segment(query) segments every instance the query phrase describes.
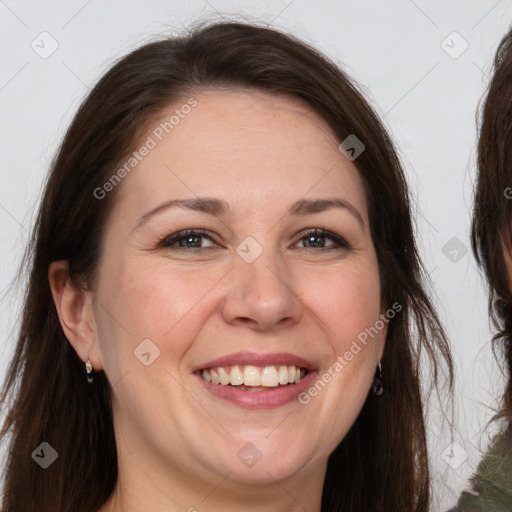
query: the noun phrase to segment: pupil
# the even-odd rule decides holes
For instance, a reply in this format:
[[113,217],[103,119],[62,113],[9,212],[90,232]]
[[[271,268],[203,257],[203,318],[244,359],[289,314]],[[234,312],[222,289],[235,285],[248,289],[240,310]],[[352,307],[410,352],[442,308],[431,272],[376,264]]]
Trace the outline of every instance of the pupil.
[[199,237],[195,236],[189,236],[180,240],[180,246],[185,247],[194,247],[198,245],[193,242],[196,241],[197,241]]
[[319,239],[320,237],[316,235],[313,235],[308,237],[308,244],[309,244],[314,247],[320,246],[322,245],[319,241]]

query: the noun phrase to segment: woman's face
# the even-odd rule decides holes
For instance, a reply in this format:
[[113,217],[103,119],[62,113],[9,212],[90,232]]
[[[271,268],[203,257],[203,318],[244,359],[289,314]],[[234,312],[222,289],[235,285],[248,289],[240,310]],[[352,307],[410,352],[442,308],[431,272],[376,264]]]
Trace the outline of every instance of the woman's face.
[[[340,153],[332,131],[317,115],[296,100],[254,92],[207,91],[194,96],[198,104],[159,140],[154,134],[160,120],[147,133],[156,143],[122,181],[114,210],[107,225],[94,304],[97,343],[91,358],[96,369],[104,369],[111,385],[120,465],[129,460],[147,475],[175,475],[175,479],[194,479],[211,489],[227,475],[232,483],[267,483],[301,474],[323,475],[327,457],[346,434],[357,417],[369,391],[384,346],[385,327],[364,345],[357,337],[375,324],[381,312],[379,277],[375,250],[371,240],[365,191],[355,166]],[[179,105],[173,105],[160,119],[165,122]],[[339,202],[327,207],[324,201]]]

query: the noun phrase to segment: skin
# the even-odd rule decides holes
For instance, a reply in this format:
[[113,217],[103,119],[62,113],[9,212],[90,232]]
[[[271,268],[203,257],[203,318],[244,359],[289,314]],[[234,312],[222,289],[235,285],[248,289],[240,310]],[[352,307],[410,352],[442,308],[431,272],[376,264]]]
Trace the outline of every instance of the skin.
[[[384,347],[385,328],[319,393],[305,406],[296,401],[274,409],[247,410],[210,394],[191,369],[216,358],[241,351],[260,353],[290,352],[311,361],[323,375],[366,327],[373,326],[381,313],[378,267],[370,232],[365,192],[356,167],[340,153],[335,135],[320,117],[296,99],[259,92],[209,90],[196,95],[198,105],[125,177],[105,234],[96,290],[79,294],[66,278],[67,261],[54,262],[49,269],[50,283],[64,333],[83,361],[90,359],[96,371],[105,371],[111,386],[119,466],[119,484],[101,512],[180,511],[259,511],[320,511],[322,489],[328,457],[353,424],[367,396]],[[170,199],[214,196],[229,203],[230,215],[214,216],[177,207],[164,210],[136,227],[143,214]],[[345,207],[299,216],[286,216],[289,206],[300,199],[342,198],[357,211],[356,216]],[[202,249],[159,247],[161,240],[183,229],[205,229],[210,236],[193,240]],[[247,263],[235,250],[248,235],[254,238],[264,251],[253,263]],[[329,237],[314,239],[321,247],[309,244],[304,229],[322,228],[346,239],[351,248],[338,247]],[[160,350],[159,357],[146,367],[133,353],[144,339],[150,339]],[[263,456],[251,469],[242,464],[236,453],[250,441]]]

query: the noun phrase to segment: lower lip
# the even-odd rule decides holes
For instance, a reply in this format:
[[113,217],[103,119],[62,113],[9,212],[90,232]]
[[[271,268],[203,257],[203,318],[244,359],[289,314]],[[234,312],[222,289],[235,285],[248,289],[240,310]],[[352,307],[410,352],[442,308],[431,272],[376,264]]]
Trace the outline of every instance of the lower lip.
[[317,371],[310,371],[300,383],[270,389],[267,391],[248,391],[240,389],[235,386],[227,385],[215,384],[205,381],[201,376],[196,374],[196,376],[201,382],[205,389],[218,398],[229,401],[242,408],[254,410],[255,409],[273,409],[298,400],[298,396],[309,388],[316,379]]

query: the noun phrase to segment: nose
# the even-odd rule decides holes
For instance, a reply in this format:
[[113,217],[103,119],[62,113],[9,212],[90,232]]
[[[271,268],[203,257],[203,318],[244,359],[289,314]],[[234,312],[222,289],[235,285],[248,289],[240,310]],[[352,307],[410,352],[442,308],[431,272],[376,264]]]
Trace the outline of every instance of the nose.
[[223,319],[228,324],[235,326],[245,326],[257,331],[275,331],[298,322],[303,310],[302,303],[293,288],[291,274],[277,257],[266,256],[264,252],[255,262],[247,263],[238,257],[229,276],[231,283],[227,292],[222,310]]

